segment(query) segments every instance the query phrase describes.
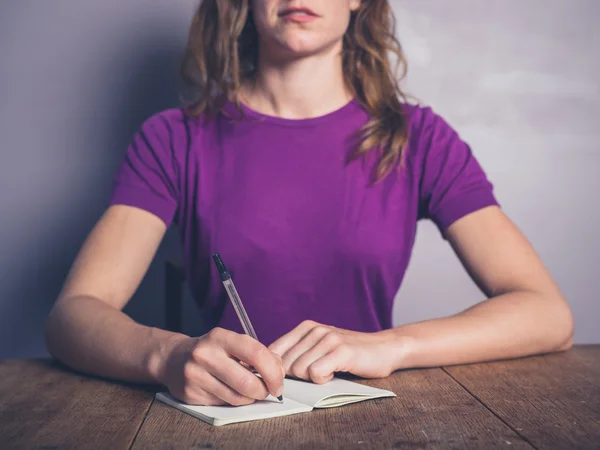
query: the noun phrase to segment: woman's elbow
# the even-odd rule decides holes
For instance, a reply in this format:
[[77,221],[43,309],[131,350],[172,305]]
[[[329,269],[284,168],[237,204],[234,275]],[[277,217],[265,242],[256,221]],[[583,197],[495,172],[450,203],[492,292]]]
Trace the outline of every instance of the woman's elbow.
[[569,350],[573,346],[574,334],[574,320],[571,308],[565,298],[560,294],[555,301],[557,306],[553,310],[553,316],[551,320],[552,351],[560,352]]
[[56,357],[55,352],[56,332],[56,328],[55,324],[56,320],[52,310],[44,322],[43,337],[46,350],[51,356]]
[[45,320],[43,332],[43,337],[46,350],[54,359],[61,360],[61,344],[64,340],[62,335],[64,331],[64,322],[61,317],[62,313],[56,304]]

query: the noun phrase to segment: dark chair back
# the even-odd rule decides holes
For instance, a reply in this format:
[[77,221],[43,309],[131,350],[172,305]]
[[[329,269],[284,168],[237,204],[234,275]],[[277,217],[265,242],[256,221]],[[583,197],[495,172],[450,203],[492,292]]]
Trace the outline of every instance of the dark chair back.
[[182,317],[183,291],[185,280],[185,272],[182,262],[171,261],[167,260],[165,266],[165,326],[166,330],[174,332],[182,332]]

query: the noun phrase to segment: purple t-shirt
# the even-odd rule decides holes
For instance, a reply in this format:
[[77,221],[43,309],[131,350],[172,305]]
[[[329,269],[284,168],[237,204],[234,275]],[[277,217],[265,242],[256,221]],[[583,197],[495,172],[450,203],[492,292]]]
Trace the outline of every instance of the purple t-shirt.
[[497,204],[490,182],[468,146],[450,126],[429,108],[407,105],[410,135],[404,168],[393,172],[379,184],[370,183],[376,154],[347,164],[347,157],[352,148],[353,135],[369,118],[356,100],[337,110],[319,118],[295,120],[266,116],[245,107],[246,119],[237,124],[224,114],[209,122],[186,118],[180,108],[163,111],[145,121],[131,143],[116,177],[110,204],[124,204],[150,211],[169,225],[175,223],[180,229],[187,277],[204,319],[218,326],[242,332],[239,321],[227,297],[210,255],[218,251],[229,269],[259,339],[267,345],[306,319],[347,329],[372,332],[392,327],[393,301],[409,263],[418,219],[431,218],[443,233],[455,220],[484,207]]

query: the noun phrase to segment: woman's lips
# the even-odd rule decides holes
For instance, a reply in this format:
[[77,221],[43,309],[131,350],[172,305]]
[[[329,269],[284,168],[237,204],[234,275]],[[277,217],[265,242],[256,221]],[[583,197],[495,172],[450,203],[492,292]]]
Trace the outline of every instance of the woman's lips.
[[290,22],[299,23],[305,23],[310,22],[316,20],[319,16],[309,9],[305,8],[288,8],[280,13],[280,17],[286,21]]

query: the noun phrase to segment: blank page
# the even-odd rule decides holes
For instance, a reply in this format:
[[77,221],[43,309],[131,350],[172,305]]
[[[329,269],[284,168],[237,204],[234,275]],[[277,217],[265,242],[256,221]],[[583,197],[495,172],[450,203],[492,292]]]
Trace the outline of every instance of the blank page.
[[180,402],[168,393],[164,392],[156,394],[157,399],[167,404],[213,425],[218,426],[227,424],[283,416],[311,411],[312,408],[285,397],[282,404],[275,398],[271,396],[262,401],[258,401],[250,405],[238,406],[198,406],[190,405]]
[[340,406],[347,404],[369,399],[385,397],[393,397],[397,396],[393,392],[356,383],[338,378],[334,378],[328,382],[320,385],[303,381],[288,379],[285,380],[285,388],[284,397],[292,398],[304,404],[318,408]]

